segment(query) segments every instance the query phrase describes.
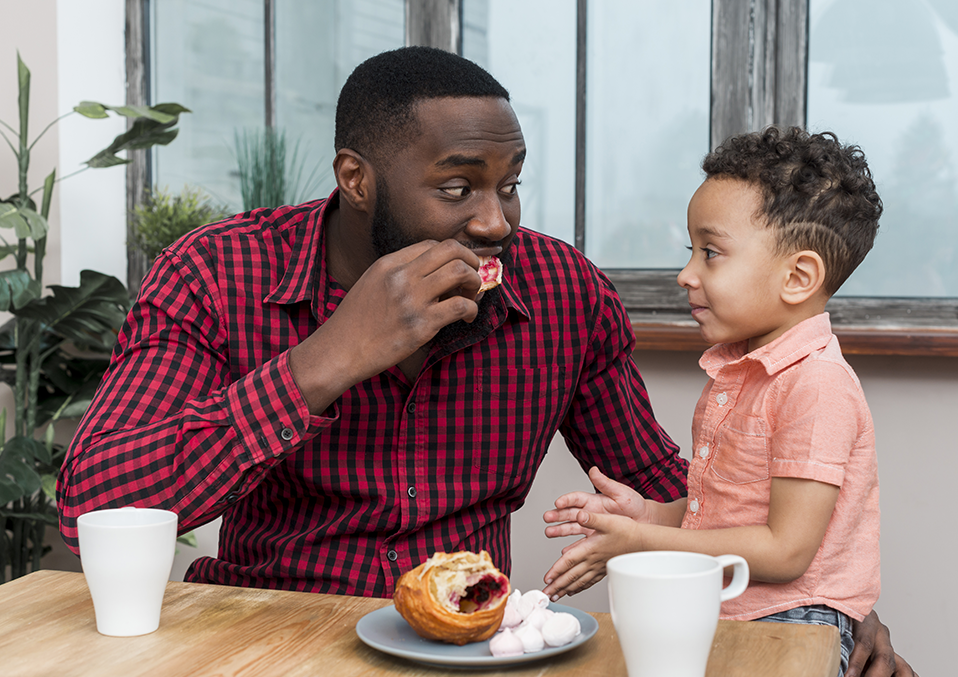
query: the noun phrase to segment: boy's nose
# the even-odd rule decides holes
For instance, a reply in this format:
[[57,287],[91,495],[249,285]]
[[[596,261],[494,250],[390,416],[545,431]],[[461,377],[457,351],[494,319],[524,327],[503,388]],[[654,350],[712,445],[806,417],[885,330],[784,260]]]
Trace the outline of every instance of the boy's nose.
[[692,288],[695,284],[695,277],[690,270],[690,265],[687,264],[679,273],[677,276],[677,281],[678,285],[686,289]]

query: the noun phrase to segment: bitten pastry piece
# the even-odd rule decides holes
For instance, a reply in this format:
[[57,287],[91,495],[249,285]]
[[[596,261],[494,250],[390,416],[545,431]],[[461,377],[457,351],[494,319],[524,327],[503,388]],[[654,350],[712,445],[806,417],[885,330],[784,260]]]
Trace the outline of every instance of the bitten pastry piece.
[[393,598],[397,611],[419,635],[425,638],[460,645],[485,640],[495,634],[501,623],[510,589],[509,579],[497,569],[486,551],[479,553],[461,551],[453,553],[436,553],[421,565],[403,574],[398,581]]
[[495,257],[480,257],[480,265],[479,272],[481,280],[480,292],[494,288],[502,282],[503,268],[499,259]]

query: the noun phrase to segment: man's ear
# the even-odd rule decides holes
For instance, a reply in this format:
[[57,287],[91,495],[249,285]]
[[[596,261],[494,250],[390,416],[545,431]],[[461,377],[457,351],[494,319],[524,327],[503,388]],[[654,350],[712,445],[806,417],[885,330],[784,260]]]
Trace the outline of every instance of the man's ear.
[[334,175],[340,191],[340,199],[345,201],[355,210],[372,214],[375,203],[375,171],[372,166],[362,155],[350,149],[343,149],[338,151],[333,162]]
[[825,266],[821,256],[816,252],[809,250],[803,250],[788,257],[786,262],[785,279],[782,289],[782,300],[791,305],[796,305],[804,302],[816,295],[823,288],[825,277]]

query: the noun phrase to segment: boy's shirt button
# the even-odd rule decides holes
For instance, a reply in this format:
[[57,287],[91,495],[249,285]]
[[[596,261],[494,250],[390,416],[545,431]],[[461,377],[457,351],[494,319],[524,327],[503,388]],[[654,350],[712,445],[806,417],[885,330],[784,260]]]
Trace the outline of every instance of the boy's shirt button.
[[719,406],[723,406],[727,403],[728,399],[728,395],[724,392],[716,395],[716,401]]
[[707,444],[702,446],[699,449],[699,454],[701,458],[707,458],[709,453],[709,447]]

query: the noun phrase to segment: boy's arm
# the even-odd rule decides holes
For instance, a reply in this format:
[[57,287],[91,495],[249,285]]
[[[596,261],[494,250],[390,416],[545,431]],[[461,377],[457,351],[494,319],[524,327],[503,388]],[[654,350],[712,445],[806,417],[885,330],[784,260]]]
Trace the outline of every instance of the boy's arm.
[[677,550],[699,552],[711,555],[738,554],[748,561],[751,579],[777,583],[786,583],[802,575],[807,569],[821,544],[839,493],[839,487],[811,480],[792,478],[772,478],[768,520],[766,524],[710,530],[683,529],[655,524],[641,524],[620,515],[598,514],[580,510],[576,516],[578,525],[587,536],[563,550],[563,555],[547,575],[546,593],[554,599],[586,589],[604,577],[606,563],[611,557],[629,552],[652,550]]
[[821,545],[839,494],[839,487],[808,479],[777,477],[771,479],[771,492],[767,524],[710,530],[677,529],[649,526],[636,531],[635,550],[679,550],[699,552],[711,555],[736,554],[748,560],[751,579],[774,583],[788,583],[804,574]]

